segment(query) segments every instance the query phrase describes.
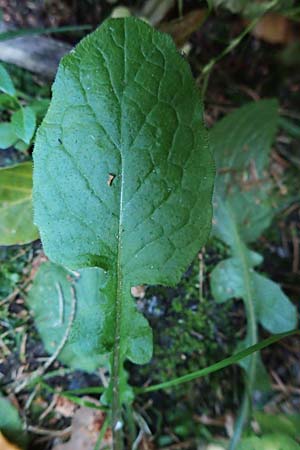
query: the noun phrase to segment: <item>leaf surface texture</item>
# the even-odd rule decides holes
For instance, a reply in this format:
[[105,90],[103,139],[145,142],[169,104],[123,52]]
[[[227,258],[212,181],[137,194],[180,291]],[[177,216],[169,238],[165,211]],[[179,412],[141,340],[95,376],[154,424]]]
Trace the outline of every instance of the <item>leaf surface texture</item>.
[[136,363],[146,363],[152,354],[151,331],[145,319],[137,311],[130,293],[130,287],[143,283],[172,285],[176,283],[209,234],[212,214],[211,201],[214,173],[214,166],[207,142],[207,133],[203,125],[201,101],[188,65],[178,53],[170,37],[160,33],[142,21],[134,18],[107,20],[101,27],[82,41],[71,54],[63,58],[53,88],[53,98],[45,119],[38,132],[34,154],[34,186],[35,220],[39,228],[46,253],[54,262],[74,268],[93,267],[101,268],[108,273],[103,291],[108,303],[99,302],[99,308],[104,316],[112,316],[104,351],[114,351],[114,373],[119,372],[120,363],[126,357]]

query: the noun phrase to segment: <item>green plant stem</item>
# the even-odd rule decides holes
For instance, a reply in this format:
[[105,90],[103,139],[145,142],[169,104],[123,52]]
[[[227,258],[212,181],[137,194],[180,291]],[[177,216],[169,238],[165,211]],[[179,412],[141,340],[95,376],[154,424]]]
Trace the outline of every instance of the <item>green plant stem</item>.
[[125,405],[126,422],[126,426],[128,431],[126,434],[128,447],[132,449],[134,442],[136,438],[136,428],[133,414],[132,405]]
[[53,388],[45,382],[41,382],[40,385],[42,387],[46,390],[61,397],[67,398],[77,405],[99,410],[104,411],[106,410],[106,407],[97,405],[94,403],[84,399],[71,394],[67,391],[59,391]]
[[25,29],[13,30],[0,33],[0,41],[8,40],[20,37],[36,35],[47,34],[67,32],[76,31],[84,31],[89,30],[93,27],[90,25],[84,25],[80,26],[64,26],[60,27],[40,28]]
[[239,413],[237,418],[235,424],[234,432],[229,444],[228,450],[234,450],[239,442],[244,428],[244,426],[248,418],[249,412],[249,410],[251,406],[251,400],[250,396],[251,394],[245,390],[243,397],[242,403],[239,409]]
[[94,450],[100,450],[101,446],[103,440],[109,424],[110,419],[109,415],[107,415],[102,425],[102,427],[99,433],[99,435],[97,441],[95,445]]
[[228,46],[217,56],[209,61],[203,68],[200,75],[197,80],[197,84],[202,82],[202,87],[201,92],[204,99],[207,88],[209,79],[211,72],[216,64],[234,49],[238,46],[243,39],[248,35],[257,24],[261,17],[259,17],[252,20],[248,26],[243,30],[243,32],[230,42]]
[[300,330],[297,329],[284,333],[273,335],[257,344],[249,347],[241,351],[207,367],[191,373],[182,376],[169,381],[153,385],[143,388],[135,388],[135,393],[139,394],[143,394],[173,387],[208,375],[236,363],[250,355],[271,345],[282,339],[295,334],[300,335]]
[[[237,227],[234,226],[234,236],[237,252],[237,256],[241,263],[246,294],[244,300],[247,322],[247,334],[246,338],[248,343],[252,346],[257,344],[258,338],[257,320],[255,312],[255,303],[251,281],[249,274],[250,268],[247,259],[246,250],[239,234]],[[256,377],[257,355],[253,354],[250,358],[249,367],[247,374],[247,378],[245,377],[246,388],[244,394],[242,403],[236,423],[234,433],[228,450],[234,450],[239,441],[244,427],[248,419],[249,413],[251,406],[251,397]],[[233,217],[233,214],[228,203],[228,211]],[[232,223],[235,224],[234,218],[232,218]]]
[[183,14],[183,0],[178,0],[178,13],[180,18],[182,18]]
[[39,383],[41,380],[45,380],[50,379],[54,377],[61,376],[65,376],[65,375],[73,373],[75,370],[76,369],[68,368],[60,368],[56,370],[54,370],[36,378],[30,383],[30,387],[35,385]]
[[[197,83],[200,84],[202,81],[202,87],[201,92],[204,99],[207,88],[210,74],[216,64],[239,45],[242,40],[250,33],[260,20],[263,15],[253,19],[241,33],[229,43],[229,45],[218,55],[210,60],[203,68],[200,75],[197,79]],[[265,13],[271,10],[278,2],[278,0],[273,0],[268,7]]]
[[105,388],[103,387],[89,387],[85,388],[81,388],[72,390],[70,390],[63,391],[64,393],[74,395],[93,394],[102,394],[105,390]]
[[[113,450],[122,450],[123,446],[123,436],[122,429],[123,425],[122,418],[122,408],[120,396],[120,374],[122,362],[121,359],[121,332],[122,310],[123,295],[121,269],[121,246],[120,244],[118,250],[117,273],[116,305],[115,327],[114,344],[112,367],[112,423],[113,445]],[[119,237],[119,242],[121,242],[122,219],[121,214],[122,208],[120,208]],[[121,192],[121,206],[122,204],[122,190]]]

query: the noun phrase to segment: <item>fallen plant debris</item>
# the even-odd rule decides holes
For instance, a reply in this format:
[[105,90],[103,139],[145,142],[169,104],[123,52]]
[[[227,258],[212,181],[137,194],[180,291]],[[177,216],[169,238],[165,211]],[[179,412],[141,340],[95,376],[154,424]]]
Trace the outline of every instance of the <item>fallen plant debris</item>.
[[[94,450],[96,443],[97,443],[99,434],[105,425],[105,413],[101,411],[84,407],[80,407],[75,411],[72,420],[71,438],[65,443],[54,445],[53,450]],[[101,444],[97,447],[100,449],[109,447],[110,449],[112,445],[112,436],[111,429],[107,428],[105,432]],[[93,401],[93,398],[85,397],[84,398],[89,401]]]

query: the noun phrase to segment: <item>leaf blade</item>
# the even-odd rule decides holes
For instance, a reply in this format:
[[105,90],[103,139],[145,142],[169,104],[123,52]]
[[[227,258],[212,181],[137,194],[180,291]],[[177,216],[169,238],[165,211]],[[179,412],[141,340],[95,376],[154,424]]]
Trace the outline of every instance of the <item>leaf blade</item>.
[[[53,100],[44,122],[38,133],[34,154],[35,167],[34,190],[36,208],[35,219],[40,229],[46,253],[57,263],[79,267],[95,265],[118,273],[118,266],[126,280],[125,292],[129,292],[129,285],[145,282],[152,283],[175,283],[207,236],[210,228],[212,182],[214,170],[202,121],[202,107],[189,69],[169,38],[134,18],[109,20],[78,45],[74,54],[63,58],[53,89]],[[175,108],[183,124],[177,137],[172,138],[178,127]],[[111,187],[107,182],[110,173],[116,174]],[[68,183],[57,183],[57,179],[61,180],[69,172]],[[161,129],[162,118],[168,122],[169,128]],[[182,152],[183,142],[187,145],[190,156]],[[176,206],[178,212],[172,220],[168,218]],[[83,119],[88,133],[81,133]],[[142,103],[144,112],[135,101],[139,98]],[[64,217],[66,209],[68,213],[68,229]],[[93,79],[90,71],[102,75]],[[59,122],[68,132],[63,135]],[[200,195],[196,196],[192,191],[198,189]],[[193,138],[194,146],[188,140],[188,136]],[[183,88],[178,91],[178,79]],[[149,65],[153,71],[149,78]],[[63,89],[65,94],[64,99],[60,96]],[[84,222],[89,216],[89,223]]]
[[[109,20],[77,46],[74,52],[62,59],[53,88],[53,99],[44,121],[37,134],[34,156],[34,186],[35,220],[40,230],[45,251],[53,261],[73,267],[98,267],[110,273],[104,291],[109,299],[114,326],[110,329],[115,341],[111,346],[113,430],[119,422],[124,381],[123,363],[126,357],[137,363],[145,363],[152,355],[152,334],[146,319],[139,314],[130,293],[131,286],[143,283],[175,284],[209,234],[212,214],[211,202],[214,173],[214,166],[208,146],[207,133],[204,127],[200,99],[188,65],[178,53],[174,44],[169,37],[156,31],[144,22],[132,17],[130,18]],[[121,439],[118,431],[115,439]]]
[[[152,36],[158,36],[158,45],[165,45],[172,48],[172,55],[170,63],[169,61],[168,73],[171,77],[171,83],[172,88],[166,88],[167,92],[162,100],[171,102],[171,97],[176,95],[176,87],[175,80],[180,79],[181,72],[172,76],[171,68],[171,64],[176,63],[181,65],[180,70],[184,71],[182,76],[188,78],[185,82],[187,90],[186,95],[196,97],[192,105],[197,111],[187,111],[192,108],[188,103],[183,94],[177,96],[177,103],[182,102],[181,111],[182,116],[186,116],[184,122],[184,130],[181,130],[181,136],[189,133],[189,127],[188,122],[191,122],[194,128],[192,131],[200,142],[196,143],[203,145],[203,159],[206,158],[208,163],[197,175],[201,179],[202,187],[200,183],[200,193],[206,189],[210,197],[211,190],[211,177],[213,173],[213,169],[211,159],[207,149],[207,144],[204,130],[201,126],[202,116],[202,109],[198,99],[199,99],[192,82],[191,74],[185,63],[179,56],[169,38],[159,33],[155,33],[149,26],[138,22],[134,19],[127,20],[123,23],[138,24],[137,30],[132,29],[131,34],[137,33],[142,41],[146,41],[141,48],[136,44],[130,51],[126,48],[126,57],[131,63],[132,67],[125,69],[122,64],[124,57],[123,51],[118,52],[112,42],[112,39],[121,39],[125,32],[121,27],[122,21],[115,20],[107,23],[101,34],[96,40],[103,40],[103,48],[106,44],[107,51],[107,55],[102,56],[97,49],[89,56],[85,56],[85,50],[83,45],[77,47],[77,58],[82,58],[81,66],[83,66],[82,73],[78,73],[78,69],[75,65],[75,58],[68,57],[64,58],[53,89],[56,106],[50,107],[46,120],[55,124],[61,120],[63,115],[61,111],[65,111],[69,108],[78,108],[75,104],[71,104],[64,105],[65,100],[58,98],[62,89],[66,90],[66,97],[70,98],[71,103],[76,91],[78,105],[85,102],[88,104],[87,108],[78,110],[83,113],[88,117],[87,124],[89,126],[90,134],[88,142],[75,130],[82,124],[75,123],[73,128],[79,149],[84,148],[91,160],[91,166],[88,168],[90,173],[95,173],[94,165],[102,167],[104,162],[110,165],[109,170],[104,171],[98,170],[98,178],[90,184],[89,189],[94,192],[94,201],[93,205],[88,197],[87,198],[91,206],[100,208],[99,203],[109,202],[113,214],[119,217],[119,197],[112,194],[120,189],[120,164],[118,155],[120,146],[121,134],[125,149],[131,146],[131,153],[124,162],[123,176],[126,178],[124,182],[127,186],[123,201],[126,205],[123,214],[127,224],[127,229],[123,239],[129,241],[133,239],[129,234],[135,232],[134,228],[139,226],[139,240],[143,240],[141,228],[143,226],[143,233],[147,236],[148,229],[144,228],[148,226],[147,215],[151,214],[151,205],[145,204],[145,198],[147,199],[149,189],[152,182],[157,198],[157,204],[153,206],[159,209],[160,202],[164,200],[163,196],[168,197],[168,186],[160,186],[156,180],[165,176],[168,183],[175,189],[177,186],[172,183],[171,179],[179,175],[175,172],[181,170],[172,167],[172,158],[170,162],[171,169],[169,175],[165,166],[165,161],[160,161],[159,152],[161,148],[154,148],[153,155],[147,155],[147,150],[142,141],[146,139],[152,147],[156,136],[150,133],[153,128],[157,128],[158,134],[163,132],[161,129],[161,123],[162,117],[165,111],[163,106],[156,112],[154,118],[151,108],[155,109],[157,100],[152,94],[144,90],[144,86],[139,86],[138,83],[146,80],[145,88],[151,87],[156,93],[161,89],[159,84],[166,83],[164,79],[161,81],[163,75],[163,61],[160,55],[160,49],[156,48],[152,49]],[[65,150],[62,149],[57,140],[55,141],[54,133],[47,137],[55,148],[55,152],[68,152],[72,155],[66,155],[64,159],[61,154],[60,159],[69,169],[74,171],[75,165],[72,169],[72,162],[65,161],[72,158],[76,154],[78,165],[82,164],[83,156],[80,160],[80,151],[74,148],[75,139],[70,136],[66,136],[63,140],[60,136],[61,133],[57,126],[56,139],[62,139]],[[126,271],[131,273],[136,272],[135,279],[131,282],[139,285],[139,268],[141,263],[145,264],[143,252],[138,244],[138,241],[134,249],[128,242],[124,242],[123,247],[126,247],[126,259],[133,262],[132,257],[141,249],[139,256],[134,260],[135,264],[131,264]],[[50,243],[48,243],[49,237],[44,236],[44,244],[47,252],[56,262],[65,264],[70,262],[67,258],[70,246],[68,241],[68,236],[63,236],[66,240],[66,244],[60,243],[65,248],[61,248],[59,257],[56,253],[51,254],[52,249]],[[203,222],[199,235],[202,230],[206,237],[208,233],[210,218],[203,213],[203,210],[210,209],[209,202],[205,203],[204,208],[200,207],[200,200],[197,200],[197,212],[201,219],[197,222]],[[93,144],[93,139],[101,141],[113,154],[112,161],[105,160],[103,155],[104,161],[96,158],[94,153],[99,152],[99,148]],[[71,187],[74,191],[83,196],[83,191],[86,191],[88,170],[81,176],[75,177]],[[131,99],[131,95],[139,96],[144,108],[154,123],[150,127],[149,123],[143,130],[143,122],[145,118],[145,114],[139,112],[139,107],[131,104],[135,98]],[[167,136],[161,136],[160,140],[164,145],[171,144],[171,136],[174,126],[174,120],[172,108],[170,106],[170,110],[164,119],[169,121],[170,129]],[[95,59],[104,73],[100,86],[94,86],[94,81],[89,78],[90,71],[100,69],[93,66]],[[173,272],[175,264],[168,270],[168,275],[177,282],[183,270],[187,267],[190,258],[185,258],[185,260],[175,272]],[[126,86],[126,91],[123,94],[123,104],[121,105],[124,111],[120,118],[120,91],[124,88],[123,83],[126,82],[126,77],[134,78],[135,74],[137,83]],[[116,240],[111,240],[111,228],[103,226],[102,231],[103,240],[111,247],[116,247]],[[150,65],[143,54],[143,46],[150,45],[150,56],[146,56],[153,59],[151,68],[153,71],[150,81],[147,74]],[[149,283],[163,282],[161,271],[155,270],[155,277],[152,271],[148,271]],[[142,188],[136,195],[136,199],[130,199],[138,187],[141,179],[148,177],[145,182],[147,190],[144,193]],[[93,254],[93,248],[87,245],[83,247],[76,249],[77,254],[85,255]],[[107,60],[109,67],[113,66],[113,59],[119,61],[111,76],[107,71],[104,57],[108,58],[110,53],[111,60]],[[109,38],[106,37],[106,33],[111,26],[110,23],[113,23],[120,28],[117,33]],[[96,242],[100,247],[107,260],[112,252],[98,239]],[[184,163],[184,154],[180,155],[177,148],[181,143],[178,138],[176,145],[174,158],[178,159],[183,158],[183,161],[178,160],[178,163]],[[36,152],[40,152],[40,159],[43,158],[39,149],[39,141],[46,140],[45,131],[45,126],[44,130],[39,132],[40,139],[37,141]],[[42,215],[37,210],[36,219],[40,224],[42,237],[45,226]],[[109,172],[116,174],[112,187],[116,189],[108,189],[107,182]],[[81,266],[91,264],[88,257],[77,258],[76,265]],[[141,209],[142,218],[146,219],[140,223],[134,222],[132,218],[136,216],[136,211]],[[108,88],[103,90],[104,92],[100,99],[95,94],[96,88],[100,89],[103,84]],[[204,239],[197,238],[197,242],[193,246],[193,251],[195,254]],[[190,172],[190,177],[196,177],[196,170],[199,166],[198,162],[194,168],[189,167]],[[102,127],[106,127],[104,131],[102,130],[97,133],[94,117],[96,121],[100,122]],[[159,176],[155,176],[155,166],[162,165],[161,170],[163,173]],[[111,220],[114,230],[114,234],[118,234],[118,221]],[[64,121],[65,125],[71,126],[70,122],[74,122],[73,118],[66,118],[66,114],[64,114]],[[182,199],[175,196],[176,200],[181,200],[183,204],[188,202],[187,198],[189,193],[186,192]],[[157,248],[157,243],[153,241],[151,248],[154,258]],[[165,249],[164,253],[171,252],[170,243],[166,242]],[[138,150],[143,151],[143,165],[139,160]],[[175,199],[172,203],[169,201],[169,208],[180,207],[180,205],[174,205]],[[190,244],[186,236],[180,245]],[[155,230],[154,240],[160,232],[158,225]],[[155,65],[158,60],[162,66],[155,71]],[[153,224],[149,223],[149,234],[153,231]],[[68,86],[66,86],[66,82],[61,80],[65,75],[68,80]],[[134,166],[136,174],[133,174],[129,166]],[[97,196],[103,195],[103,200],[101,199],[97,204]],[[73,260],[76,256],[74,251],[69,257]],[[106,215],[105,205],[102,208],[103,215]],[[93,39],[90,34],[86,45]],[[120,127],[120,120],[123,124],[123,132]],[[81,84],[85,82],[84,93]],[[176,239],[176,245],[180,240],[181,236]],[[189,236],[189,230],[186,228],[186,235]],[[71,70],[75,73],[74,77],[71,76]],[[188,180],[182,181],[189,186]],[[37,167],[40,165],[40,161],[36,161]],[[163,190],[163,194],[159,194],[159,189]],[[140,208],[140,204],[143,200],[143,208]],[[142,244],[152,244],[147,242],[139,242]],[[83,217],[87,212],[81,211]],[[159,221],[164,220],[160,214]],[[86,145],[90,145],[92,149],[88,149]],[[109,111],[103,114],[105,108]],[[94,241],[96,236],[90,236]],[[185,135],[185,144],[188,139]],[[101,192],[99,188],[99,183],[101,184]],[[196,234],[195,228],[192,235]],[[141,64],[139,58],[143,58]],[[110,76],[114,78],[110,82]],[[207,184],[203,178],[207,178]],[[166,261],[169,255],[165,255]],[[94,112],[90,111],[92,106]],[[191,160],[189,166],[193,165]],[[43,131],[44,136],[40,137]],[[152,156],[154,160],[152,163],[151,158]],[[165,248],[161,243],[160,247]],[[192,88],[188,85],[192,83]],[[111,114],[115,114],[112,119]],[[200,132],[195,130],[200,128]],[[84,158],[88,158],[85,153]],[[138,59],[136,62],[134,56]],[[62,176],[62,170],[59,174]],[[38,184],[38,175],[36,175]],[[204,167],[205,161],[202,162]],[[134,41],[138,41],[135,37]],[[54,157],[58,157],[57,153]],[[95,220],[92,224],[96,224]],[[145,30],[145,37],[143,34]],[[120,79],[120,72],[122,76]],[[201,178],[201,171],[203,175]]]

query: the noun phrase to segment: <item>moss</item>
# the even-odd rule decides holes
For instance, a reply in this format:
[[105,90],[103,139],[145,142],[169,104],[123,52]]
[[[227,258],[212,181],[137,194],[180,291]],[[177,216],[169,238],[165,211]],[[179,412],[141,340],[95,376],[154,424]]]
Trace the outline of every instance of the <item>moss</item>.
[[3,351],[9,355],[8,348],[10,348],[13,352],[15,348],[19,348],[22,337],[22,332],[16,333],[16,329],[23,326],[26,321],[23,305],[18,302],[10,302],[8,298],[15,290],[21,287],[21,285],[25,278],[29,269],[28,264],[31,258],[32,251],[30,246],[19,247],[0,247],[0,300],[1,304],[0,313],[0,318],[2,326],[5,331],[3,341],[6,347]]
[[22,277],[24,268],[28,261],[28,249],[20,247],[0,247],[0,298],[2,299],[6,297],[11,294],[17,284],[18,284]]
[[[211,296],[209,288],[209,274],[218,260],[226,257],[227,249],[214,239],[210,244],[208,253],[202,255],[204,274],[203,286],[199,289],[200,262],[197,257],[183,278],[180,284],[174,289],[159,287],[147,287],[144,302],[144,311],[153,328],[154,336],[154,355],[150,364],[139,369],[138,376],[136,369],[131,371],[132,382],[139,385],[145,381],[151,384],[163,382],[200,369],[226,357],[233,352],[236,344],[236,327],[232,317],[233,303],[229,302],[219,306]],[[158,392],[153,397],[154,405],[160,404],[159,408],[163,413],[163,423],[168,425],[179,438],[198,436],[203,431],[194,417],[204,414],[211,416],[225,412],[223,407],[230,408],[237,399],[232,394],[232,379],[237,368],[230,368],[224,371],[200,379],[193,382],[180,385],[165,392]],[[152,427],[159,427],[159,421],[155,410]],[[158,434],[163,435],[163,430],[158,430]]]

